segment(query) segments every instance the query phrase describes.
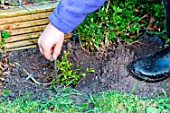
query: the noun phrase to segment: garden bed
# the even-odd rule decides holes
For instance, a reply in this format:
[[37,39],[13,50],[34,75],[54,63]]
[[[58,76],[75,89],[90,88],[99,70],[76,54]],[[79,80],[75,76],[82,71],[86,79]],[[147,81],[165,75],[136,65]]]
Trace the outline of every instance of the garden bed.
[[[170,90],[169,86],[170,82],[170,78],[160,82],[150,83],[140,81],[132,77],[128,71],[127,66],[133,61],[144,56],[163,49],[164,44],[168,45],[168,40],[165,36],[163,24],[163,9],[159,1],[154,2],[149,0],[148,4],[131,1],[109,1],[100,9],[96,12],[89,14],[81,25],[76,28],[73,32],[79,34],[72,38],[73,33],[64,36],[66,38],[70,38],[64,41],[62,52],[57,61],[58,79],[56,79],[56,73],[54,63],[47,60],[41,54],[37,45],[37,41],[42,31],[49,22],[47,17],[56,6],[56,4],[47,4],[43,5],[40,3],[31,3],[32,0],[22,0],[22,4],[26,6],[27,8],[20,5],[19,8],[14,11],[14,7],[7,3],[4,5],[0,5],[0,9],[9,9],[0,11],[0,32],[8,32],[10,36],[3,45],[8,51],[0,51],[0,112],[55,112],[74,112],[78,111],[87,112],[147,112],[165,112],[170,109],[169,102]],[[63,57],[67,56],[65,50],[70,53],[66,61]],[[2,47],[1,36],[0,39],[0,50],[4,50]],[[165,43],[158,37],[162,37],[166,43]],[[86,72],[86,76],[82,76],[79,80],[79,75],[85,75]],[[62,83],[59,84],[54,80],[58,80]],[[78,82],[72,81],[78,78]],[[53,0],[43,0],[48,2]],[[110,21],[106,21],[109,16]],[[130,4],[124,8],[124,5]],[[142,36],[142,32],[146,32]],[[86,71],[88,67],[90,70]],[[71,69],[69,68],[71,64]]]
[[[81,66],[85,73],[86,68],[91,68],[95,69],[95,73],[87,73],[87,76],[79,80],[78,84],[74,88],[86,95],[103,91],[112,90],[117,90],[122,92],[131,93],[133,92],[135,95],[144,96],[155,96],[166,95],[170,95],[170,89],[169,85],[170,83],[169,78],[163,81],[156,83],[150,83],[139,81],[132,77],[127,70],[127,65],[132,61],[136,59],[157,51],[161,50],[161,47],[155,43],[151,43],[151,42],[145,39],[146,35],[143,35],[143,38],[134,42],[129,45],[125,45],[120,43],[115,45],[111,45],[107,50],[102,52],[90,53],[86,51],[82,50],[82,49],[79,43],[75,41],[69,41],[64,44],[62,51],[62,53],[59,58],[60,60],[64,50],[65,51],[70,51],[70,55],[68,56],[68,60],[73,64],[72,67],[74,70],[77,65]],[[31,73],[35,74],[34,79],[40,83],[49,83],[51,80],[50,74],[54,72],[53,66],[53,62],[48,61],[42,56],[37,48],[34,49],[30,49],[7,52],[7,54],[1,54],[0,57],[1,61],[0,61],[3,68],[3,73],[1,77],[1,89],[7,89],[11,91],[7,97],[1,96],[1,98],[8,98],[12,99],[17,97],[22,94],[23,95],[28,92],[32,94],[35,98],[48,97],[53,94],[52,90],[48,86],[44,86],[35,82],[30,79],[26,81],[27,73]]]

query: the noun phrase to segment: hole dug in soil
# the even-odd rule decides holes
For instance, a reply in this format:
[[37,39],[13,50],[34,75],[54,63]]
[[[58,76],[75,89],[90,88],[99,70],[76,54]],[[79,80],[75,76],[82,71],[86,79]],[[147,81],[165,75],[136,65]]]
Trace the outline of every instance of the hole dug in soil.
[[[103,91],[112,90],[118,90],[122,92],[131,93],[134,87],[134,94],[141,96],[154,96],[164,94],[164,90],[169,97],[170,93],[170,88],[169,86],[170,82],[169,78],[163,81],[155,83],[150,83],[139,81],[132,77],[127,70],[127,65],[134,60],[154,52],[161,50],[159,46],[148,41],[144,39],[142,39],[130,45],[126,46],[120,44],[116,47],[111,45],[106,52],[96,53],[92,55],[87,53],[82,50],[79,44],[73,41],[66,42],[63,46],[62,53],[65,49],[65,51],[70,51],[70,55],[69,55],[68,59],[73,65],[73,69],[77,65],[81,66],[85,73],[86,68],[91,68],[95,69],[95,73],[87,73],[87,76],[79,81],[79,82],[75,88],[76,89],[84,94],[95,93]],[[9,52],[6,55],[2,54],[0,55],[3,68],[5,69],[3,73],[5,81],[1,81],[1,89],[4,88],[11,90],[9,98],[15,98],[22,94],[24,95],[27,92],[32,93],[35,98],[48,97],[54,94],[49,88],[41,85],[39,85],[34,82],[30,80],[24,80],[27,76],[26,72],[23,69],[30,73],[32,73],[37,76],[33,77],[38,81],[42,83],[47,83],[50,79],[48,75],[53,71],[53,62],[49,62],[42,56],[37,48],[33,49],[24,50]],[[2,96],[1,96],[1,98],[7,98]],[[59,56],[61,57],[63,53]]]

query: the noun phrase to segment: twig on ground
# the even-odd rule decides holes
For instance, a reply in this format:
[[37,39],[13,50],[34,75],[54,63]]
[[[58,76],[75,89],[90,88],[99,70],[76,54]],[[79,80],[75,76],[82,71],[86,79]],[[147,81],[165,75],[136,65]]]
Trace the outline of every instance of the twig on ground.
[[91,55],[92,53],[87,50],[82,46],[82,42],[81,41],[80,36],[78,36],[79,40],[80,46],[85,53],[86,51],[86,53]]
[[[35,83],[37,84],[46,86],[52,84],[52,82],[46,83],[41,83],[36,80],[33,76],[34,76],[34,74],[30,74],[26,69],[22,68],[22,69],[27,75],[26,80],[30,79]],[[21,67],[19,63],[15,62],[14,64],[15,64]]]
[[150,44],[145,44],[141,42],[139,41],[141,40],[137,40],[130,43],[131,44],[127,44],[124,46],[129,46],[135,44],[133,43],[138,43],[142,45],[148,45]]
[[83,78],[79,80],[75,87],[76,88],[79,84],[81,81],[85,79],[85,77],[83,77]]

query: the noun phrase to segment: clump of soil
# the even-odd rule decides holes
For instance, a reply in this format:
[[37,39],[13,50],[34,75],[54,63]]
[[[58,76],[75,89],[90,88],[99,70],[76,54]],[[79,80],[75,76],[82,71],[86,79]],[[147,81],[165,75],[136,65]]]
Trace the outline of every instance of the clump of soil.
[[[64,44],[62,51],[62,53],[59,58],[59,60],[62,55],[64,50],[66,51],[70,51],[70,54],[68,58],[69,61],[72,62],[74,69],[78,65],[82,67],[84,72],[87,68],[94,68],[96,73],[87,73],[87,76],[79,81],[75,88],[76,89],[84,94],[95,93],[103,91],[112,90],[118,90],[122,92],[130,93],[133,91],[134,95],[145,96],[154,96],[164,94],[164,90],[170,96],[170,88],[168,84],[170,84],[169,78],[163,81],[155,83],[150,83],[139,81],[132,77],[127,70],[127,65],[133,61],[139,58],[144,56],[155,52],[161,50],[160,46],[145,39],[141,39],[130,45],[124,45],[120,43],[116,46],[112,45],[105,51],[91,54],[86,52],[81,49],[80,44],[74,41],[69,41]],[[10,98],[14,98],[18,96],[27,92],[33,93],[36,98],[44,96],[47,97],[51,96],[53,93],[49,88],[49,87],[37,84],[31,80],[24,80],[28,76],[26,72],[34,74],[35,80],[41,83],[48,83],[51,79],[50,75],[53,71],[53,62],[48,61],[42,56],[37,48],[33,49],[24,50],[9,52],[5,55],[4,54],[0,56],[1,58],[2,66],[4,69],[3,75],[5,80],[2,83],[1,87],[11,90]]]
[[166,80],[161,82],[154,83],[150,83],[139,81],[132,77],[128,71],[127,66],[133,61],[148,54],[153,53],[160,50],[161,48],[157,45],[153,44],[153,45],[148,43],[148,44],[143,42],[143,44],[137,44],[126,47],[122,45],[118,45],[118,46],[115,50],[111,51],[107,51],[107,54],[101,65],[93,79],[85,79],[85,82],[80,84],[78,88],[79,90],[85,93],[105,91],[108,90],[117,90],[123,92],[129,93],[133,92],[135,95],[146,96],[154,96],[163,94],[163,89],[167,92],[168,96],[170,93],[170,89],[168,86],[169,82],[170,83],[169,79]]

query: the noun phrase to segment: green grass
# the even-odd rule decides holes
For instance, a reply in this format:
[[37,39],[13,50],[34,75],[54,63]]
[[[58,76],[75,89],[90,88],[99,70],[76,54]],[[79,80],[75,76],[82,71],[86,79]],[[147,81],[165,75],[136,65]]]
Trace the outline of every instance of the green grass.
[[[3,113],[62,113],[60,112],[69,113],[78,113],[76,112],[82,113],[86,112],[86,113],[90,112],[99,113],[158,113],[162,112],[166,113],[170,112],[170,111],[167,110],[170,109],[170,104],[166,103],[170,100],[170,98],[166,97],[148,98],[141,98],[134,95],[123,94],[119,92],[114,91],[106,92],[99,93],[95,95],[91,95],[87,97],[85,97],[80,93],[70,88],[67,87],[63,89],[58,89],[56,95],[47,99],[44,98],[37,100],[31,98],[31,94],[26,97],[20,97],[12,101],[11,100],[5,101],[0,100],[0,112]],[[80,98],[84,98],[85,102],[84,103],[76,102],[72,101],[75,100],[70,98],[74,96],[78,96]]]

